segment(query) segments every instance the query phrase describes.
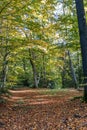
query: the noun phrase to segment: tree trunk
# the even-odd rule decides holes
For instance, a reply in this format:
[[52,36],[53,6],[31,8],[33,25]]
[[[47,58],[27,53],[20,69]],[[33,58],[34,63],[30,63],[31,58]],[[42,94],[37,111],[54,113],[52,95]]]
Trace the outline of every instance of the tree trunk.
[[3,68],[2,77],[2,81],[1,88],[4,89],[6,85],[6,81],[7,77],[8,66],[6,64]]
[[31,50],[29,50],[29,54],[30,58],[29,56],[30,60],[30,61],[32,68],[34,81],[34,88],[38,88],[39,80],[38,78],[36,66],[34,62],[35,58],[34,53],[31,52]]
[[61,73],[62,83],[62,88],[64,88],[65,84],[65,80],[66,68],[66,50],[65,52],[63,60],[64,62],[63,68]]
[[[9,33],[8,26],[6,26],[6,36],[5,43],[4,42],[3,37],[1,40],[1,45],[5,44],[5,45],[5,48],[3,48],[3,47],[2,45],[3,50],[2,48],[2,52],[1,55],[3,60],[2,63],[3,61],[2,66],[1,82],[1,87],[0,85],[1,89],[4,89],[6,85],[7,76],[8,68],[8,62],[7,58],[10,52],[9,53],[8,44],[8,39],[9,35],[8,31]],[[3,22],[3,21],[2,20],[2,22]],[[2,31],[2,30],[1,29],[1,31]]]
[[84,5],[83,0],[75,0],[76,4],[77,15],[78,21],[79,30],[80,40],[81,47],[82,59],[83,68],[84,80],[84,99],[87,100],[87,38],[86,33],[87,35],[86,22],[85,16]]
[[47,83],[46,76],[46,68],[45,61],[46,63],[44,53],[43,55],[43,82],[44,80],[43,85],[45,87],[47,87]]
[[22,60],[23,69],[26,74],[26,61],[24,57]]
[[78,82],[76,76],[72,62],[70,54],[70,53],[69,49],[67,53],[69,58],[69,63],[71,71],[72,77],[75,85],[75,89],[76,88],[80,87],[78,86]]
[[7,56],[7,55],[4,56],[3,65],[2,72],[1,85],[1,89],[4,89],[6,85],[6,82],[8,69]]
[[65,84],[65,67],[63,67],[63,69],[61,73],[62,83],[62,88],[64,88]]
[[38,79],[37,74],[36,67],[31,59],[30,58],[30,62],[32,67],[33,72],[34,84],[34,88],[38,88]]

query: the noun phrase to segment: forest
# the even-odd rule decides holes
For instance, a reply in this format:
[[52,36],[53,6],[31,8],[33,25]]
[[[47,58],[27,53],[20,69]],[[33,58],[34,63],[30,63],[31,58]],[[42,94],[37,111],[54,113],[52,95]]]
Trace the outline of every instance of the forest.
[[[0,0],[0,130],[87,130],[87,115],[85,115],[87,108],[87,51],[87,22],[86,24],[87,16],[87,0],[24,0],[26,1],[18,0]],[[42,118],[40,113],[42,113],[43,118]],[[57,120],[60,122],[57,125]],[[81,124],[78,126],[79,122]],[[84,110],[82,114],[83,108]],[[52,118],[54,114],[54,118]]]
[[[28,86],[31,88],[46,87],[44,88],[49,87],[49,84],[53,84],[51,86],[55,88],[77,87],[82,84],[83,80],[82,68],[81,53],[79,37],[78,25],[77,18],[75,3],[75,1],[69,0],[64,1],[60,0],[61,1],[55,0],[34,0],[24,1],[24,2],[20,0],[19,1],[13,0],[14,1],[5,0],[0,2],[1,9],[0,12],[0,68],[0,86],[12,87],[21,86]],[[85,11],[86,9],[86,2],[85,4]]]

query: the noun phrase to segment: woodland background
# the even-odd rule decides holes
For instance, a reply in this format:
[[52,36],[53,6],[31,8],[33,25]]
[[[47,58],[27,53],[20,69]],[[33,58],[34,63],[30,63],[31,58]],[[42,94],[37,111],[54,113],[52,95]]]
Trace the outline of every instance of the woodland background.
[[[74,87],[76,88],[82,84],[83,82],[82,64],[81,55],[78,26],[75,1],[69,0],[24,0],[26,1],[18,0],[4,0],[2,1],[0,0],[0,86],[3,87],[11,88],[27,86],[30,88],[65,88]],[[84,0],[85,12],[87,11],[87,4],[86,0]]]

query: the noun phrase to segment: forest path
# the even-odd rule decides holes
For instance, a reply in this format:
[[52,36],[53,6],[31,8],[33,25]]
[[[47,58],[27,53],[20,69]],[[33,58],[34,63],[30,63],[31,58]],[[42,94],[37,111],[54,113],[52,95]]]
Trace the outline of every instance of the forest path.
[[9,99],[9,101],[16,103],[23,104],[21,103],[30,104],[45,104],[50,103],[61,102],[66,100],[70,100],[68,99],[75,97],[73,96],[78,96],[82,95],[82,93],[74,89],[70,89],[66,90],[67,89],[63,90],[59,90],[43,89],[35,89],[21,88],[23,89],[15,90],[10,90],[11,95],[12,95]]
[[80,92],[76,90],[72,89],[66,90],[58,90],[40,89],[28,89],[24,88],[20,90],[10,90],[11,95],[8,99],[7,103],[3,105],[0,104],[0,130],[87,130],[87,104],[83,103],[82,103],[80,99],[78,99],[70,100],[74,98],[72,97],[77,97],[82,95],[82,91]]

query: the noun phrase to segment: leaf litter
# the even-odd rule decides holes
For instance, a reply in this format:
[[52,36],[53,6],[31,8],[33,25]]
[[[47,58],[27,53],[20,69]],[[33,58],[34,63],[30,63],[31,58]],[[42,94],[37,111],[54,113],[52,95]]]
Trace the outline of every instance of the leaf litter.
[[83,93],[76,90],[67,90],[66,92],[62,91],[58,91],[56,94],[50,95],[52,94],[42,93],[42,90],[35,90],[31,89],[29,90],[25,89],[27,90],[18,90],[14,91],[12,90],[10,91],[12,95],[8,98],[6,103],[4,104],[0,104],[0,130],[87,130],[87,104],[83,102],[78,98],[74,99],[76,100],[70,100],[77,96],[82,96]]

